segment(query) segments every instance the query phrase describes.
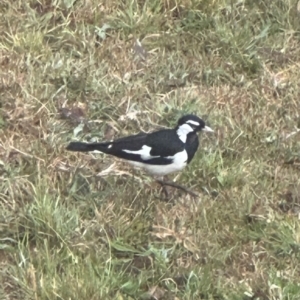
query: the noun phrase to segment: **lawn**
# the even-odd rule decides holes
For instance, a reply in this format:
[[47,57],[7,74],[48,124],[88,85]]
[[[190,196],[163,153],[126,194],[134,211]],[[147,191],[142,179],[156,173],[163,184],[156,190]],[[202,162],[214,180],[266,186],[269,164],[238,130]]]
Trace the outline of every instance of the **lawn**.
[[[103,0],[28,0],[1,0],[0,6],[0,299],[71,299],[214,300],[300,300],[300,65],[300,5],[294,0],[237,1],[233,0]],[[182,173],[171,175],[172,179],[197,193],[197,199],[177,189],[170,188],[171,200],[164,199],[160,186],[150,177],[138,170],[132,177],[132,170],[126,163],[105,155],[69,152],[64,149],[70,141],[100,141],[175,126],[178,118],[187,113],[193,113],[203,118],[216,133],[201,135],[201,146],[191,164]]]

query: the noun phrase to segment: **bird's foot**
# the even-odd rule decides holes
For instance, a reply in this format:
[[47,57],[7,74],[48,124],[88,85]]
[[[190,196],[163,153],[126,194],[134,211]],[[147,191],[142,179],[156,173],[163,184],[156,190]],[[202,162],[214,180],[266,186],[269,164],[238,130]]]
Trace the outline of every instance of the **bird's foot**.
[[156,179],[156,183],[157,182],[162,185],[163,191],[165,194],[167,199],[170,199],[169,193],[167,189],[167,186],[170,186],[179,189],[192,196],[196,198],[200,196],[196,193],[183,186],[171,181],[167,181],[159,179]]

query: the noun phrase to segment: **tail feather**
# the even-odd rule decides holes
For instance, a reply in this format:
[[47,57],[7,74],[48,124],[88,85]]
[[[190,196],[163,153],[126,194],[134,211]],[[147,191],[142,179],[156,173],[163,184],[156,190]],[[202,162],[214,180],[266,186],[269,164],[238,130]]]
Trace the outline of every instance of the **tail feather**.
[[107,147],[107,144],[105,143],[89,143],[75,142],[71,142],[66,148],[67,150],[72,151],[87,152],[97,150],[103,152],[104,152]]

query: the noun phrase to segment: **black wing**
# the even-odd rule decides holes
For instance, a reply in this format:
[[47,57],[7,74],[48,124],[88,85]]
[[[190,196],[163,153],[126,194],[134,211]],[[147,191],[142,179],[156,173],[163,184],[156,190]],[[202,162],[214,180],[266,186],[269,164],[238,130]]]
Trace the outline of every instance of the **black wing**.
[[104,144],[112,145],[112,148],[116,149],[114,150],[121,149],[119,150],[125,149],[135,151],[140,150],[145,143],[146,143],[147,135],[146,133],[141,133],[134,135],[120,138],[116,139],[109,143],[110,142],[108,142]]
[[146,141],[146,145],[152,148],[150,152],[151,155],[156,156],[168,157],[169,156],[174,156],[175,154],[184,150],[184,144],[179,138],[175,130],[170,129],[170,130],[166,129],[168,130],[164,130],[158,131],[148,135]]
[[[179,139],[175,131],[166,129],[148,134],[144,133],[140,133],[136,135],[120,138],[111,142],[99,143],[84,143],[76,142],[70,143],[67,149],[71,151],[84,151],[84,152],[97,150],[123,159],[140,162],[148,164],[162,165],[169,164],[173,160],[172,158],[176,153],[184,150],[184,143]],[[147,145],[150,149],[149,156],[145,158],[141,155],[137,153],[131,153],[124,151],[138,151],[144,148],[142,147]]]
[[[164,165],[172,162],[172,158],[176,153],[184,150],[184,143],[178,139],[178,136],[174,130],[167,130],[169,129],[155,132],[149,134],[141,133],[137,135],[121,138],[116,140],[111,143],[107,143],[108,146],[104,152],[124,159],[141,162],[148,164]],[[133,153],[129,153],[123,150],[136,151],[142,150],[143,146],[147,146],[151,148],[150,152],[150,156],[146,159],[139,154]]]

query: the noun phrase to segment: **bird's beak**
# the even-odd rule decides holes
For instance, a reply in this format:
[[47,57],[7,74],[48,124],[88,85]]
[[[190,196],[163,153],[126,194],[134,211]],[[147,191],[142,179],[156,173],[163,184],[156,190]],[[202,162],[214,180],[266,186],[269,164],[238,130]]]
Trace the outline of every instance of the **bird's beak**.
[[213,132],[215,131],[208,126],[205,126],[202,130],[202,131],[209,132]]

